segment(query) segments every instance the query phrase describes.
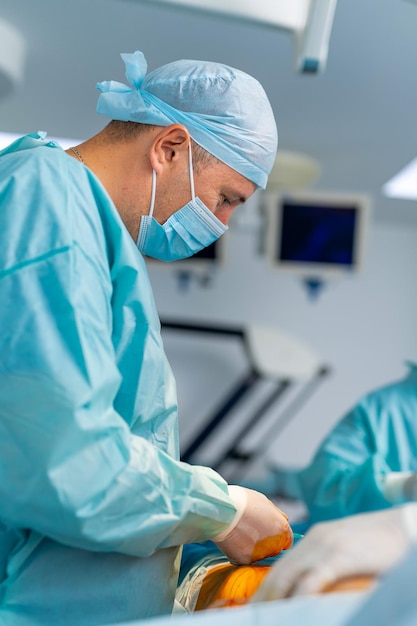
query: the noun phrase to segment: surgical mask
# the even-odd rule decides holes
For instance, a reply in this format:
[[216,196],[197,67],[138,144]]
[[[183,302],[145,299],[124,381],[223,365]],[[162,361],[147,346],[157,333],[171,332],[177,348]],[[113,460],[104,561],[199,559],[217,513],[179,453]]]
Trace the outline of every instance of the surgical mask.
[[206,206],[194,193],[194,181],[191,148],[190,144],[189,149],[189,167],[191,194],[192,198],[186,205],[177,211],[161,226],[153,216],[156,188],[156,171],[152,171],[152,183],[151,204],[149,214],[141,218],[137,242],[137,246],[144,255],[164,261],[173,261],[183,259],[193,255],[214,242],[228,229]]

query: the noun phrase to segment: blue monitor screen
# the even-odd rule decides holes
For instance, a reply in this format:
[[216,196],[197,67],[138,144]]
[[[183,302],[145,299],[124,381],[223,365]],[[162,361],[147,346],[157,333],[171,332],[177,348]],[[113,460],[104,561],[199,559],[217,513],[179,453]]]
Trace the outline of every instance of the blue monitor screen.
[[357,206],[326,206],[326,204],[296,203],[284,199],[282,207],[282,221],[280,227],[280,249],[277,253],[277,260],[281,261],[333,265],[354,266],[355,242],[357,226],[358,210]]

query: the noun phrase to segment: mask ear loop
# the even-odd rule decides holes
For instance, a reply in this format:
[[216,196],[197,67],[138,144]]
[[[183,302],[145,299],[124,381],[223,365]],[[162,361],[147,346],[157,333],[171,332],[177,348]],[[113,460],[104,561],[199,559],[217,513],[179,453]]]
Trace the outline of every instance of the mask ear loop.
[[194,180],[193,165],[192,156],[191,141],[190,139],[189,146],[189,173],[190,181],[191,195],[193,201],[195,198]]
[[151,199],[149,213],[149,217],[153,217],[154,207],[155,203],[156,187],[156,171],[152,169],[152,180]]
[[[195,198],[194,175],[193,172],[193,164],[192,157],[191,140],[188,147],[189,157],[189,173],[191,193],[192,200],[196,199]],[[152,169],[152,180],[151,199],[149,213],[149,217],[153,217],[154,207],[155,203],[156,189],[156,171]]]

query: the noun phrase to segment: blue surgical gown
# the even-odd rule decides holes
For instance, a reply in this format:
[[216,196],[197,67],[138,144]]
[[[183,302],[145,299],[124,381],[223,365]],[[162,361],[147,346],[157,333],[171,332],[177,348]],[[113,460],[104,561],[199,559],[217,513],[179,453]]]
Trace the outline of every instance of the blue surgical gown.
[[384,497],[382,485],[384,476],[390,472],[409,471],[417,471],[417,366],[409,362],[409,370],[405,378],[374,391],[364,397],[334,428],[319,447],[311,463],[296,475],[297,486],[295,495],[301,498],[307,505],[311,522],[343,517],[350,514],[388,508],[393,505]]
[[0,154],[0,626],[92,626],[149,617],[171,612],[176,587],[181,543],[208,540],[228,525],[236,512],[224,480],[212,470],[179,462],[178,457],[176,385],[162,346],[159,321],[145,264],[106,191],[90,170],[69,156],[56,144],[37,134],[24,136]]

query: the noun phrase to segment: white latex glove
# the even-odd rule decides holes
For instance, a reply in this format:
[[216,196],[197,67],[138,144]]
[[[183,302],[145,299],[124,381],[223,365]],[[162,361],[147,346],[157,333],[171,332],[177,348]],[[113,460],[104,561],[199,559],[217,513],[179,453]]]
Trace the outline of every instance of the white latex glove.
[[326,585],[347,577],[359,575],[377,575],[386,571],[402,557],[413,542],[417,540],[417,504],[413,503],[377,512],[355,515],[338,520],[316,524],[297,545],[293,550],[275,563],[251,600],[255,602],[280,599],[291,596],[320,592]]
[[277,554],[283,550],[291,547],[293,543],[293,534],[288,521],[288,516],[272,503],[266,496],[259,492],[238,486],[229,486],[229,493],[238,509],[234,519],[227,529],[212,539],[233,564],[248,564]]

